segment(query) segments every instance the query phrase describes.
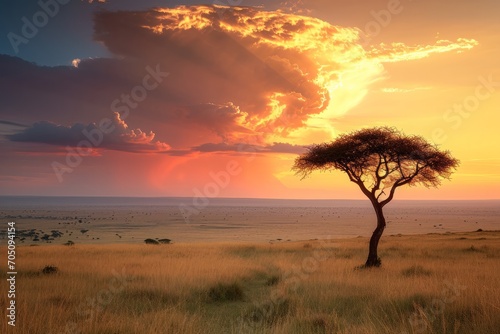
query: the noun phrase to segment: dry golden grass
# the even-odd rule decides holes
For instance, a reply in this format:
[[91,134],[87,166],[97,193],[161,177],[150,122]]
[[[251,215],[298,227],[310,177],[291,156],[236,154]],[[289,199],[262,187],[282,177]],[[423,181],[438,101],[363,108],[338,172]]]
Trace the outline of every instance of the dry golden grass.
[[[153,245],[94,245],[17,247],[17,324],[15,331],[2,320],[0,333],[218,333],[481,333],[488,334],[500,332],[500,232],[474,232],[442,235],[406,236],[384,236],[379,247],[384,267],[376,269],[354,269],[364,262],[367,249],[367,238],[270,244],[191,244]],[[7,306],[6,283],[2,280],[0,306],[4,311]],[[42,274],[40,270],[47,265],[54,265],[60,270],[54,274]]]

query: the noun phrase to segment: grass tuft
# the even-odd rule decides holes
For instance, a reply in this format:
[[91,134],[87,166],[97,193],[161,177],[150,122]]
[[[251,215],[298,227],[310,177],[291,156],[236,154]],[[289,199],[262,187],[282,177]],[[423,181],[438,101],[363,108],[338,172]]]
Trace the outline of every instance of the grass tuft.
[[41,271],[41,273],[47,275],[54,274],[58,273],[59,269],[55,266],[50,265],[46,265]]
[[433,273],[432,272],[419,265],[414,265],[401,271],[401,274],[406,277],[412,277],[429,276]]
[[464,249],[464,252],[473,253],[487,253],[488,249],[488,247],[486,246],[478,247],[474,247],[476,246],[472,245],[469,247]]
[[250,323],[254,325],[262,324],[267,325],[273,325],[284,320],[286,316],[287,316],[291,313],[292,309],[290,300],[285,298],[281,298],[276,300],[266,302],[261,304],[255,305],[248,310],[244,318]]
[[266,285],[269,286],[274,286],[278,284],[281,280],[281,277],[278,275],[273,275],[269,277],[268,277],[266,281]]
[[218,283],[214,286],[210,287],[208,291],[208,298],[210,302],[220,303],[223,302],[240,301],[244,300],[245,295],[243,289],[238,283],[234,282],[229,284],[223,283]]

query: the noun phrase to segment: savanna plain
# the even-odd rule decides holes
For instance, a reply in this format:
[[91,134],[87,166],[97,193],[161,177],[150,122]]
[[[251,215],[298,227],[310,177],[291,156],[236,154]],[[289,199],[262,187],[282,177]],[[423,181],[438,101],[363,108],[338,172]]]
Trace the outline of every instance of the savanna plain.
[[[500,231],[480,231],[415,235],[384,235],[379,246],[382,268],[362,269],[357,267],[366,260],[368,241],[366,237],[334,239],[327,237],[314,240],[270,242],[141,244],[89,244],[29,246],[20,244],[17,249],[17,324],[13,329],[3,320],[0,331],[6,333],[260,333],[500,333]],[[0,307],[5,310],[8,303],[6,293],[0,293]],[[2,280],[2,292],[7,291],[6,280]],[[4,245],[0,254],[7,254]],[[0,276],[6,277],[4,269]]]

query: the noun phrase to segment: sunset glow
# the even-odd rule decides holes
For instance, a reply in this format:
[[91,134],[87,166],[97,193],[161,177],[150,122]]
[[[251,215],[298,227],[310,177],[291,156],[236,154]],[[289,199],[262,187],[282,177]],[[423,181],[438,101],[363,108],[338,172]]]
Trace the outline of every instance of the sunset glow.
[[282,7],[274,3],[261,6],[182,5],[163,8],[155,4],[142,9],[118,8],[106,3],[76,3],[67,6],[85,7],[102,6],[105,10],[90,11],[88,15],[93,24],[93,32],[82,29],[82,35],[94,36],[88,45],[89,54],[70,54],[57,66],[45,64],[40,56],[47,46],[34,50],[36,40],[15,46],[21,51],[14,54],[8,40],[0,52],[0,138],[1,152],[0,195],[16,195],[196,196],[215,175],[231,166],[238,170],[220,190],[218,197],[309,198],[364,198],[341,172],[314,174],[302,181],[291,170],[294,160],[308,145],[334,140],[339,134],[373,126],[393,126],[408,134],[417,134],[451,153],[462,163],[450,182],[444,182],[440,190],[402,189],[397,199],[498,199],[500,156],[497,146],[500,141],[499,123],[500,83],[498,21],[494,15],[500,8],[496,2],[479,10],[465,0],[443,5],[451,18],[441,23],[426,9],[432,2],[428,0],[389,6],[386,2],[364,2],[359,8],[343,7],[343,16],[337,15],[341,2],[312,1],[310,6]]

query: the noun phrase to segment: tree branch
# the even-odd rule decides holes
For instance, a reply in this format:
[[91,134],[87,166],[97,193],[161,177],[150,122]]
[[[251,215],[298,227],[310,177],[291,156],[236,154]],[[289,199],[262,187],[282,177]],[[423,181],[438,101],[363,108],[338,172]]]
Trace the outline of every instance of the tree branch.
[[382,155],[378,153],[379,159],[377,166],[375,170],[375,175],[374,184],[372,188],[371,193],[374,197],[376,192],[379,189],[381,181],[381,177],[379,175],[380,168],[382,164]]
[[[378,154],[379,158],[379,161],[376,168],[375,173],[374,185],[371,191],[374,197],[376,193],[376,191],[380,189],[380,185],[382,181],[383,180],[390,174],[389,171],[388,163],[386,155]],[[380,175],[380,169],[383,164],[385,167],[385,171],[383,175]]]
[[383,188],[377,197],[376,196],[377,201],[378,201],[381,195],[386,193],[384,191],[385,187],[384,190]]
[[[385,173],[384,175],[380,177],[382,181],[384,179],[390,174],[389,169],[387,157],[384,154],[383,158],[384,157]],[[378,177],[378,172],[377,175]]]
[[348,176],[351,182],[357,183],[359,182],[359,178],[357,178],[354,172],[346,165],[342,164],[341,167],[343,168],[341,168]]
[[357,182],[356,182],[361,190],[372,202],[376,201],[375,196],[365,187],[363,182],[361,180]]
[[410,183],[417,174],[418,176],[418,171],[416,171],[411,177],[403,178],[400,179],[395,182],[392,187],[389,195],[384,201],[380,202],[381,206],[383,207],[387,204],[393,199],[396,188],[397,188],[403,185]]

